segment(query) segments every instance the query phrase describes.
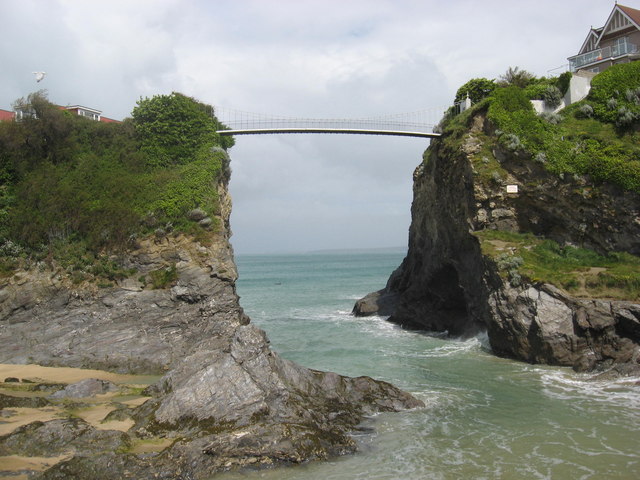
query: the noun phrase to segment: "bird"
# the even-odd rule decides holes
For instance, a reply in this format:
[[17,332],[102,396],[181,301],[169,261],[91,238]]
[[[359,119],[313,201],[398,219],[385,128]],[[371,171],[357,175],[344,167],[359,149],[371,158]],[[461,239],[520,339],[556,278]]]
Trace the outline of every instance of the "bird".
[[41,72],[31,72],[35,75],[36,81],[37,83],[41,82],[44,78],[46,74],[46,72],[45,72],[39,71]]

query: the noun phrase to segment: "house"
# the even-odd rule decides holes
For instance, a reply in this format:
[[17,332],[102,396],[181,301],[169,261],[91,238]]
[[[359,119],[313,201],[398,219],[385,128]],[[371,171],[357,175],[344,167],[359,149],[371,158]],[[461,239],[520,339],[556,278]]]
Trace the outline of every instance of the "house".
[[84,107],[79,105],[62,107],[61,108],[87,118],[105,123],[121,123],[121,121],[102,116],[102,111],[94,109],[88,107]]
[[603,27],[597,28],[591,28],[577,55],[568,58],[571,71],[575,72],[581,70],[597,73],[614,64],[625,63],[640,59],[640,10],[616,4]]
[[15,118],[15,113],[11,111],[0,109],[0,121],[11,121]]
[[[88,119],[105,123],[122,123],[118,120],[117,120],[102,116],[102,111],[91,108],[78,105],[64,107],[62,106],[57,107],[61,110],[66,110],[73,113]],[[0,109],[0,121],[8,121],[13,120],[20,121],[25,118],[31,117],[35,115],[35,113],[29,105],[25,105],[18,108],[14,112]]]
[[78,105],[71,106],[63,107],[65,109],[76,114],[92,120],[100,121],[102,111]]

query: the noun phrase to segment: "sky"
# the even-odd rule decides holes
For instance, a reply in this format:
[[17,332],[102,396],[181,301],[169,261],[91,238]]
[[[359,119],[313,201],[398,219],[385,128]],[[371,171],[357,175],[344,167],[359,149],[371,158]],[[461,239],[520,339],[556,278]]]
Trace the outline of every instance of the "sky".
[[[591,26],[602,27],[614,5],[613,0],[583,0],[267,0],[0,0],[3,39],[0,43],[0,108],[9,109],[15,100],[43,88],[52,102],[64,105],[82,105],[102,110],[104,116],[119,119],[129,116],[138,99],[177,91],[218,107],[267,114],[312,118],[354,118],[411,112],[427,109],[441,113],[452,102],[457,88],[473,77],[496,78],[515,65],[539,76],[562,73],[569,57],[577,53]],[[262,135],[236,137],[236,145],[231,149],[232,243],[237,254],[304,252],[331,249],[406,247],[412,197],[412,174],[430,140],[417,138],[332,135]],[[33,71],[46,71],[46,78],[37,84]],[[628,0],[622,3],[640,9],[640,0]]]

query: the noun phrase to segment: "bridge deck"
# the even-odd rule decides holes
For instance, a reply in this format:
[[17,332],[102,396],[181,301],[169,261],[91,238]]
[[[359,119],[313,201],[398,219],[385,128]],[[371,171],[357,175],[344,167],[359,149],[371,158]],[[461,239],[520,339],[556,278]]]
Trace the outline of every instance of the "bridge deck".
[[440,133],[412,131],[369,129],[337,128],[257,128],[251,129],[220,130],[216,132],[223,136],[238,135],[275,134],[348,134],[377,135],[402,136],[408,137],[435,138],[440,137]]

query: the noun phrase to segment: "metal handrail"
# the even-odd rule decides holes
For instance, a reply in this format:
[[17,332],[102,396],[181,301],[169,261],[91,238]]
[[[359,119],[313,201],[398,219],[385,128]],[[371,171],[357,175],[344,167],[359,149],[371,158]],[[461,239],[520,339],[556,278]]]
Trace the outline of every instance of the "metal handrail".
[[624,43],[602,48],[571,57],[569,57],[570,66],[573,71],[581,67],[607,59],[638,52],[638,48],[637,45],[629,43]]

